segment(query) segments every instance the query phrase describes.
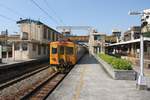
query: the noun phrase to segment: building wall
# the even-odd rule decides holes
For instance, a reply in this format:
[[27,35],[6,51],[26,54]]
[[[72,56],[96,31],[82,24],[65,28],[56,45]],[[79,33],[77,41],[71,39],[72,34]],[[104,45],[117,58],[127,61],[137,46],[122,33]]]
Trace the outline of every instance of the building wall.
[[[48,52],[47,48],[48,50],[48,45],[43,45],[35,43],[27,43],[28,45],[28,49],[26,50],[22,50],[21,47],[22,46],[20,43],[20,47],[19,50],[13,50],[13,54],[11,55],[13,55],[13,59],[17,60],[21,60],[34,59],[48,57]],[[39,51],[40,49],[40,53],[39,55]]]
[[139,39],[140,38],[141,28],[140,26],[134,26],[129,29],[131,30],[126,31],[124,34],[124,41],[128,41],[136,39]]
[[[20,27],[20,33],[24,33],[24,32],[28,34],[28,39],[24,40],[21,40],[17,42],[20,43],[20,47],[19,50],[17,50],[13,49],[14,54],[13,55],[14,57],[12,58],[21,59],[33,59],[46,57],[50,56],[48,54],[48,47],[49,41],[57,41],[59,36],[60,38],[61,36],[61,34],[56,31],[55,30],[40,22],[31,20],[30,21],[28,20],[24,20],[22,21],[24,22],[20,21],[18,23]],[[28,49],[26,51],[22,51],[22,43],[23,43],[26,42],[28,46]],[[16,42],[18,41],[13,41]]]
[[89,45],[92,45],[88,47],[90,48],[89,49],[92,54],[95,53],[105,52],[105,34],[99,33],[91,33],[91,36],[89,37],[90,41],[89,39]]

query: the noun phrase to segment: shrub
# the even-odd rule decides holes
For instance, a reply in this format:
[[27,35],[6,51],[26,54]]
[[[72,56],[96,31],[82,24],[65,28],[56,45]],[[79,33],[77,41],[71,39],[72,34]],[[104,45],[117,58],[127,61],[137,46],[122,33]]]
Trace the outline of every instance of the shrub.
[[113,66],[112,67],[115,69],[124,70],[132,70],[132,66],[130,62],[124,59],[118,58],[111,56],[110,56],[106,54],[99,54],[99,57],[105,61],[109,64]]

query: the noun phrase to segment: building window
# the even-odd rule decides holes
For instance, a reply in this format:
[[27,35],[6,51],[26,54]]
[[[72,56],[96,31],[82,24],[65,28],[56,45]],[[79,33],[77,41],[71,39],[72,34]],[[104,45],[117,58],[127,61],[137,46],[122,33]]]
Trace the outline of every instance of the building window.
[[46,33],[47,35],[47,29],[48,28],[44,27],[43,38],[46,39],[47,38]]
[[45,56],[46,52],[46,46],[43,46],[43,53]]
[[16,50],[20,50],[20,43],[15,43],[14,47],[15,46],[14,50],[15,49]]
[[22,43],[22,50],[24,51],[28,50],[28,44],[26,43]]
[[42,46],[38,45],[38,55],[42,54],[41,53],[41,47]]
[[28,40],[28,33],[26,32],[22,32],[21,37],[22,40]]
[[33,44],[32,46],[32,50],[35,51],[36,51],[36,44]]
[[50,42],[51,38],[51,32],[52,31],[48,30],[48,39]]
[[94,40],[101,40],[100,36],[96,35],[94,35]]
[[147,20],[149,17],[150,16],[146,16]]
[[52,32],[52,40],[55,41],[55,32]]
[[73,47],[66,47],[66,54],[71,55],[73,54]]

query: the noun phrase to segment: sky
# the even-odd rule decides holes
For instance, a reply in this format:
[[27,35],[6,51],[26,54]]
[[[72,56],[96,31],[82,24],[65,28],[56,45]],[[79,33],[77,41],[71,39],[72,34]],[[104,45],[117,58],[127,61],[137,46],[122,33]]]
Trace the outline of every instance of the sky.
[[[48,15],[46,14],[37,7],[32,1],[33,0],[0,0],[0,31],[2,31],[6,29],[8,29],[9,33],[12,34],[19,31],[18,26],[15,22],[21,18],[30,18],[35,20],[39,20],[49,26],[53,28],[55,28],[62,25],[64,26],[68,25],[75,26],[90,26],[97,29],[99,32],[103,32],[107,34],[111,34],[112,29],[119,29],[123,32],[127,30],[130,26],[136,25],[140,25],[140,16],[132,16],[128,15],[129,10],[136,11],[143,11],[141,10],[150,8],[150,0],[34,0]],[[80,32],[76,34],[82,35],[82,33]],[[85,34],[84,31],[83,34]],[[6,16],[5,18],[3,17]]]

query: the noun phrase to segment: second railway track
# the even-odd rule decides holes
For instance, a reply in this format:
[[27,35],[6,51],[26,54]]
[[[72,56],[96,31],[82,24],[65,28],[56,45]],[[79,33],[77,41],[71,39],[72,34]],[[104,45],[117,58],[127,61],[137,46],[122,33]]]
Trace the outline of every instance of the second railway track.
[[22,100],[43,100],[47,98],[47,97],[56,87],[64,78],[66,75],[67,74],[63,74],[56,72],[54,73],[50,76],[47,78],[48,79],[42,82],[37,86],[33,87],[33,90],[28,93],[24,96],[23,95]]
[[35,71],[28,72],[23,75],[20,76],[15,78],[9,79],[11,80],[4,83],[0,84],[0,90],[1,90],[14,84],[17,82],[29,77],[47,68],[48,68],[48,64],[47,63],[45,64],[41,64],[39,68],[34,70]]
[[[6,88],[10,86],[10,89],[6,91],[13,91],[13,87],[15,87],[17,90],[19,92],[14,93],[12,92],[8,93],[10,94],[6,94],[7,92],[5,91],[6,93],[4,94],[3,92],[4,95],[1,94],[0,96],[0,100],[6,99],[9,100],[21,100],[19,99],[24,100],[45,100],[50,94],[67,75],[73,67],[70,67],[70,70],[68,70],[69,72],[65,74],[60,73],[55,71],[52,67],[44,66],[43,65],[43,69],[40,69],[32,73],[31,73],[19,78],[19,79],[14,80],[14,81],[4,85],[3,87],[2,85],[2,88],[6,87]],[[15,84],[16,83],[20,82],[19,81],[21,82],[17,85],[18,88],[17,89]],[[30,82],[32,79],[37,81],[32,81],[35,83]],[[25,85],[23,84],[28,84],[29,81],[30,86]],[[37,74],[39,73],[43,72],[42,73],[44,74]],[[44,78],[37,78],[39,77],[43,76],[42,77]],[[23,83],[24,81],[25,80],[26,80],[25,82],[27,83]],[[11,84],[14,84],[12,87]],[[29,79],[25,79],[27,78],[29,77]],[[19,87],[21,89],[18,89]],[[12,93],[14,94],[12,95],[11,95]],[[33,78],[30,78],[31,77]],[[22,81],[23,79],[23,82]]]

